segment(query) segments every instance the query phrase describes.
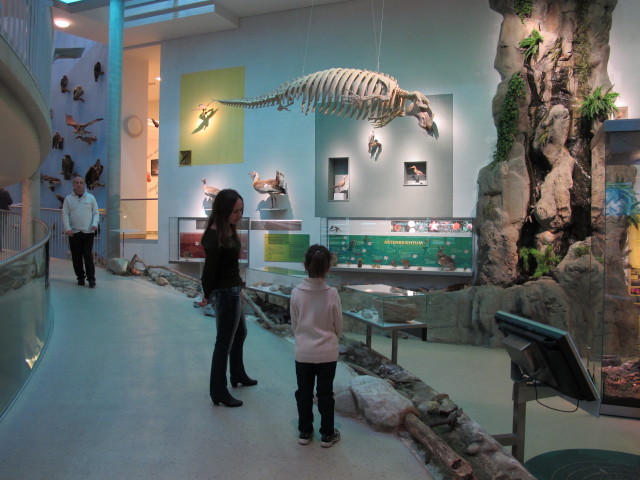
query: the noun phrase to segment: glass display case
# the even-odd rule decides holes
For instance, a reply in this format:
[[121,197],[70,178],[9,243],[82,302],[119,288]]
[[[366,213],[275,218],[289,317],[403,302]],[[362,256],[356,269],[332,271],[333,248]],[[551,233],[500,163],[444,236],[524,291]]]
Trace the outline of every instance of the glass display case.
[[[169,250],[170,248],[169,261],[172,263],[185,263],[189,262],[204,263],[205,253],[200,241],[207,221],[207,217],[169,217]],[[248,261],[250,217],[243,217],[237,229],[238,235],[241,241],[240,262],[247,265]]]
[[344,269],[408,273],[443,274],[458,276],[472,276],[474,251],[473,232],[473,218],[328,218],[322,219],[321,234],[321,243],[328,246],[333,258],[332,270]]
[[[301,283],[303,279],[308,277],[307,272],[303,270],[299,270],[277,267],[264,267],[262,268],[247,268],[246,273],[246,288],[256,292],[283,298],[288,299],[294,287]],[[340,277],[332,275],[326,277],[327,284],[336,287],[340,285],[341,281]]]
[[366,285],[345,285],[341,294],[342,309],[345,313],[380,326],[387,324],[406,324],[425,323],[427,311],[427,297],[425,293],[381,284],[368,284]]
[[593,298],[594,306],[592,310],[597,317],[592,321],[591,325],[601,325],[603,332],[602,341],[601,370],[602,402],[600,413],[640,418],[640,336],[640,179],[638,169],[640,162],[640,119],[606,120],[592,141],[592,163],[601,167],[594,170],[592,182],[592,219],[594,231],[592,241],[593,256],[600,265],[592,280],[596,294]]

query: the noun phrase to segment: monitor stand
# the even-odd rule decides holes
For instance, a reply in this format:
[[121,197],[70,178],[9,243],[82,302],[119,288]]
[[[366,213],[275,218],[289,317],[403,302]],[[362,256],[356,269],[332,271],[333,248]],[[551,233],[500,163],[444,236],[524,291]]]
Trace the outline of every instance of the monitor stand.
[[520,463],[524,463],[525,432],[526,422],[526,403],[533,400],[558,396],[557,391],[550,387],[539,385],[535,386],[525,383],[514,382],[512,395],[513,401],[513,421],[512,433],[492,435],[494,439],[504,446],[512,446],[512,454]]

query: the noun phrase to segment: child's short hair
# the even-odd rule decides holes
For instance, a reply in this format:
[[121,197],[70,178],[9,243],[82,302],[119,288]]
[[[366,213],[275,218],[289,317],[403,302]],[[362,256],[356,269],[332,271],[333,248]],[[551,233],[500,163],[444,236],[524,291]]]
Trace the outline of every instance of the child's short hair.
[[305,254],[304,266],[308,272],[310,277],[324,277],[330,269],[331,255],[327,248],[319,244],[315,244],[310,246]]

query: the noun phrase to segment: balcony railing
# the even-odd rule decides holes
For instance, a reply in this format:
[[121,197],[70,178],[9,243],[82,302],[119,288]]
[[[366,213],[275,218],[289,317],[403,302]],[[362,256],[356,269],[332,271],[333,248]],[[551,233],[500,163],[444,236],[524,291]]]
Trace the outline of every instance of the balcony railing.
[[50,231],[41,220],[33,220],[33,240],[26,246],[21,229],[21,215],[14,213],[0,210],[0,249],[3,255],[0,259],[0,335],[0,417],[4,413],[24,384],[37,363],[50,335],[51,327],[51,306],[49,292],[49,243]]

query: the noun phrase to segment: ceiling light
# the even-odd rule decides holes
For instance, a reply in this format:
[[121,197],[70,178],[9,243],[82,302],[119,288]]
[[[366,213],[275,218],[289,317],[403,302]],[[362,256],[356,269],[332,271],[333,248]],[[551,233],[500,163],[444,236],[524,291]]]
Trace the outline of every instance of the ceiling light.
[[158,76],[154,78],[156,79],[154,80],[161,81],[161,77],[159,76]]
[[71,22],[68,20],[64,18],[55,18],[54,21],[54,23],[57,27],[62,28],[67,28],[70,26]]

